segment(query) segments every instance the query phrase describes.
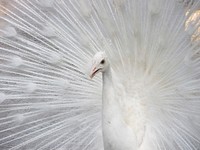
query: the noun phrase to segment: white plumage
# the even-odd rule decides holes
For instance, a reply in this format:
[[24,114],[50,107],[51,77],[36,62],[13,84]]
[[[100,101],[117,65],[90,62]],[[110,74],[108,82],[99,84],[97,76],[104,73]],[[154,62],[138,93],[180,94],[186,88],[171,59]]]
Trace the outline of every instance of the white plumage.
[[[179,1],[175,0],[81,0],[77,1],[69,0],[10,0],[0,3],[0,10],[0,150],[7,150],[131,150],[200,150],[200,92],[199,31],[200,23],[199,18],[200,0]],[[98,72],[103,72],[101,76]]]

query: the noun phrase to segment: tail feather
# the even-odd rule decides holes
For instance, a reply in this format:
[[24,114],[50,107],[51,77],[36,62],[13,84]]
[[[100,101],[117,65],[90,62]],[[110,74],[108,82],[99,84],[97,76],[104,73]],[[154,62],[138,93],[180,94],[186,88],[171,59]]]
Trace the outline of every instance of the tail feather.
[[108,55],[110,62],[117,77],[126,87],[132,95],[136,94],[142,97],[141,101],[145,106],[145,118],[147,123],[143,147],[140,148],[144,150],[150,148],[157,150],[197,150],[200,146],[200,129],[199,73],[199,29],[200,25],[198,13],[200,2],[193,0],[180,1],[172,0],[146,0],[142,1],[132,0],[83,0],[77,1],[65,0],[10,0],[0,6],[0,135],[0,149],[5,150],[42,149],[61,150],[67,149],[76,150],[90,150],[103,149],[101,130],[101,76],[92,81],[84,74],[87,69],[86,64],[97,51],[105,51]]

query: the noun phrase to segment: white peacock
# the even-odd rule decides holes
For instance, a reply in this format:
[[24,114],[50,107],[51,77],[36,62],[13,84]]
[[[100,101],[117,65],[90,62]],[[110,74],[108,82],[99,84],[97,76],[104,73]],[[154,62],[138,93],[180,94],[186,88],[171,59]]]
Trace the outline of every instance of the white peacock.
[[199,17],[200,1],[195,0],[80,0],[0,0],[0,137],[0,150],[126,150],[199,150],[200,144],[200,60],[199,53],[200,49],[199,38],[200,21]]

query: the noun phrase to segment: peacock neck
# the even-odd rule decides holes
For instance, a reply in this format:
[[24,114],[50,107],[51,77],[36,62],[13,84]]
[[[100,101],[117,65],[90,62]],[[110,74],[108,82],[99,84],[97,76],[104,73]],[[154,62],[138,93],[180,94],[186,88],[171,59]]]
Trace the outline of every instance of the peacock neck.
[[103,103],[102,101],[103,106],[103,110],[107,109],[105,108],[110,108],[110,107],[115,105],[116,102],[114,96],[114,90],[113,81],[111,68],[109,65],[105,72],[103,72],[103,88],[102,93],[103,91],[102,95],[103,95],[102,99],[103,97]]
[[104,84],[103,88],[109,87],[113,85],[112,76],[111,68],[109,65],[105,72],[103,72],[103,86]]

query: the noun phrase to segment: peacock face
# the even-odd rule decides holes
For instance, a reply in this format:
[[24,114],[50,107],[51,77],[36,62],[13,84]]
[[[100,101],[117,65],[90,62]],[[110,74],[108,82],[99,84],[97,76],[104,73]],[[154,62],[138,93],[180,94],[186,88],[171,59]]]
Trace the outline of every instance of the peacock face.
[[99,52],[95,54],[92,61],[92,66],[90,72],[90,78],[93,78],[96,74],[100,72],[104,72],[106,69],[108,65],[108,62],[107,57],[105,53],[106,52]]

